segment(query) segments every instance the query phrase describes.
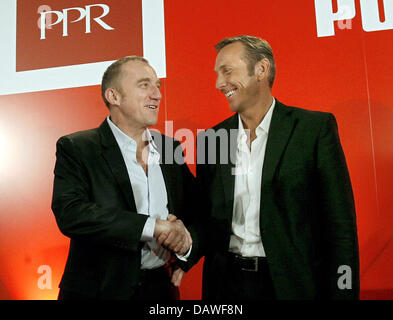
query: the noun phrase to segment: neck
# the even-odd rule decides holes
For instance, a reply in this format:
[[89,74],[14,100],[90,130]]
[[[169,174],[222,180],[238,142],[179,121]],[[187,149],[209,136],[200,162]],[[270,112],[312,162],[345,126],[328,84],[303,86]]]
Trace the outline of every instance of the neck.
[[143,127],[139,128],[131,125],[125,121],[122,121],[122,119],[113,115],[111,115],[111,121],[124,133],[131,138],[137,143],[138,147],[139,148],[144,146],[147,145],[147,141],[143,141],[143,135],[145,131],[147,128]]
[[273,98],[270,92],[265,96],[259,100],[257,104],[253,106],[247,108],[239,114],[245,129],[249,129],[252,134],[255,130],[262,121],[269,109],[273,102]]

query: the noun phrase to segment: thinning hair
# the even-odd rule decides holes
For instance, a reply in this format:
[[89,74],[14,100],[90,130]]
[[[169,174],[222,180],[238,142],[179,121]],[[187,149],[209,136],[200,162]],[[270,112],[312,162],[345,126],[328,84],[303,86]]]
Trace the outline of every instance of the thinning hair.
[[269,84],[272,89],[274,81],[276,74],[276,66],[274,57],[272,49],[270,45],[266,40],[256,37],[248,35],[239,35],[241,36],[231,37],[225,38],[215,45],[216,52],[219,52],[223,48],[228,45],[233,43],[238,42],[242,43],[245,50],[245,60],[246,60],[249,72],[249,75],[254,75],[254,70],[255,64],[265,58],[270,62],[270,67],[268,79]]
[[121,75],[121,66],[130,61],[139,61],[149,64],[148,60],[142,57],[138,56],[128,56],[121,58],[111,64],[106,70],[103,75],[101,85],[101,94],[103,99],[105,103],[109,109],[110,105],[109,101],[105,98],[105,93],[108,88],[111,88],[116,87],[118,80]]

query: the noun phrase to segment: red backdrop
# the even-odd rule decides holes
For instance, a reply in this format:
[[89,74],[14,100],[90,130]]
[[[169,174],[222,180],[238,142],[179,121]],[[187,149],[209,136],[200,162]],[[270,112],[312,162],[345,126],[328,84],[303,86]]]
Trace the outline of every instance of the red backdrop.
[[[393,299],[393,242],[392,215],[393,165],[393,59],[393,30],[367,32],[363,30],[359,1],[355,1],[357,15],[352,21],[352,29],[341,30],[335,22],[335,36],[317,37],[314,1],[304,1],[301,6],[295,1],[278,0],[274,1],[249,0],[240,2],[236,0],[196,1],[165,0],[166,61],[167,78],[163,80],[163,99],[157,128],[164,132],[164,120],[174,120],[174,129],[188,128],[195,132],[199,128],[207,128],[229,116],[230,112],[224,97],[215,88],[214,64],[216,55],[213,46],[224,37],[243,34],[251,34],[267,39],[273,47],[277,64],[277,76],[273,91],[274,96],[286,104],[334,113],[338,121],[341,139],[348,163],[356,201],[360,251],[361,299]],[[50,208],[55,157],[55,142],[61,135],[98,126],[109,112],[101,100],[99,86],[84,87],[0,96],[0,299],[56,299],[70,241],[59,232]],[[185,276],[181,289],[182,299],[199,299],[201,295],[201,262]],[[52,289],[40,289],[38,267],[48,265],[52,272]],[[105,3],[115,5],[116,1],[105,0]],[[337,11],[337,1],[333,0],[333,6]],[[131,41],[123,38],[117,41]],[[85,0],[86,4],[96,3]],[[190,166],[195,173],[195,165]]]

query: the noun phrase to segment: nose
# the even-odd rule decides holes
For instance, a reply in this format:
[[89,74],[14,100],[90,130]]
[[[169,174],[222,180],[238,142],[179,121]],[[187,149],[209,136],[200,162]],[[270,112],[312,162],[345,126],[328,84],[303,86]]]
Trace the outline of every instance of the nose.
[[153,92],[152,93],[151,98],[155,100],[161,100],[162,98],[161,91],[160,93],[160,88],[158,86],[154,86]]
[[216,84],[216,89],[221,90],[224,86],[225,88],[226,82],[224,78],[221,74],[222,73],[218,73],[217,75]]

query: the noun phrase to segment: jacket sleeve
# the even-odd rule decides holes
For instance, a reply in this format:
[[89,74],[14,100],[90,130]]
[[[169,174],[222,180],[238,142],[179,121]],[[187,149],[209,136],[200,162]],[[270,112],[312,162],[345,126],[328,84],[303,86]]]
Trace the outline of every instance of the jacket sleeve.
[[327,118],[322,125],[320,131],[317,150],[317,174],[319,189],[319,200],[321,211],[321,219],[324,244],[323,250],[326,250],[326,267],[327,277],[328,299],[358,299],[359,295],[359,257],[355,207],[350,178],[344,155],[339,138],[337,124],[333,115],[329,114]]
[[[194,176],[185,162],[181,166],[181,170],[183,185],[183,190],[185,207],[184,208],[185,213],[184,218],[184,223],[191,235],[192,241],[192,249],[186,261],[180,260],[177,261],[178,266],[187,272],[199,261],[203,254],[204,241],[205,239],[204,234],[207,222],[203,211],[202,210],[202,205],[204,202],[197,179]],[[198,170],[198,164],[197,166],[197,172]]]
[[207,178],[208,173],[207,156],[207,148],[206,141],[201,141],[206,137],[203,135],[198,135],[197,140],[197,148],[205,146],[205,152],[201,152],[198,148],[198,153],[196,169],[196,178],[193,179],[192,198],[192,218],[188,227],[193,240],[193,247],[190,255],[187,259],[187,263],[183,263],[182,266],[183,270],[187,271],[199,261],[205,254],[207,245],[207,236],[209,212],[210,209],[207,189],[208,189]]
[[117,207],[104,207],[99,205],[92,195],[92,190],[88,171],[82,163],[80,156],[81,152],[77,149],[73,140],[69,137],[62,137],[57,141],[56,162],[54,172],[55,175],[52,202],[52,208],[60,231],[65,235],[73,239],[79,239],[93,242],[98,244],[112,246],[128,250],[137,251],[139,245],[142,232],[147,216],[128,211]]

